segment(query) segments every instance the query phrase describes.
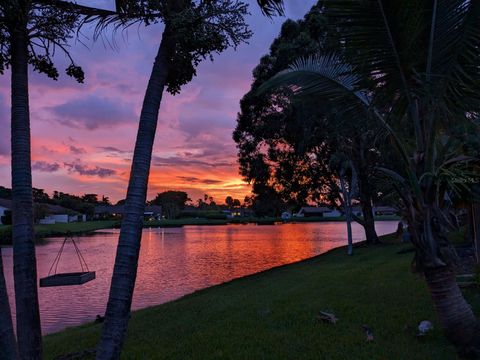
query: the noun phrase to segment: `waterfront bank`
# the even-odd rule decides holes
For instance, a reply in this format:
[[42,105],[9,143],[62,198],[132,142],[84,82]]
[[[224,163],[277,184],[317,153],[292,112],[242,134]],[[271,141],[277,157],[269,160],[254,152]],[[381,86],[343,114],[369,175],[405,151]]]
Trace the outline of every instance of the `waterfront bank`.
[[[133,313],[125,345],[124,358],[173,359],[210,359],[214,358],[249,359],[378,359],[456,359],[455,350],[446,340],[440,330],[432,304],[423,279],[410,271],[411,253],[397,253],[411,246],[398,243],[368,248],[356,247],[354,256],[348,258],[343,247],[310,259],[259,273],[196,292],[181,299]],[[45,337],[45,353],[48,358],[95,347],[102,326],[92,323]],[[414,329],[421,320],[433,320],[434,330],[424,338],[416,338]],[[339,319],[336,325],[317,322],[317,314],[323,310],[333,312]],[[480,309],[480,298],[477,290],[465,293],[478,315]],[[361,325],[368,325],[373,331],[375,340],[368,343]]]

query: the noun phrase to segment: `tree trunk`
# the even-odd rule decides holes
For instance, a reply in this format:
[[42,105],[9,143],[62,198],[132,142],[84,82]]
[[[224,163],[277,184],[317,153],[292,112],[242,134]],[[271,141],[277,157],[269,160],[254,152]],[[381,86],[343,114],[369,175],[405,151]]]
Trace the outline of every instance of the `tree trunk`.
[[11,82],[12,90],[11,97],[12,111],[11,115],[12,199],[12,225],[14,275],[17,325],[17,336],[20,359],[42,359],[41,331],[38,298],[36,262],[34,234],[31,164],[30,145],[30,130],[28,84],[28,42],[26,24],[20,22],[11,34]]
[[5,280],[3,269],[3,260],[0,246],[0,359],[12,360],[17,358],[16,342],[14,334],[11,312],[8,296]]
[[476,202],[474,202],[471,206],[471,215],[472,235],[475,254],[477,264],[480,264],[480,203]]
[[162,40],[155,60],[143,103],[133,158],[127,194],[119,239],[106,314],[105,322],[97,354],[97,359],[119,359],[128,323],[136,278],[143,223],[143,217],[147,193],[147,188],[154,140],[157,124],[159,110],[163,92],[168,76],[171,55],[174,50],[174,38],[169,34],[168,25],[163,34]]
[[480,356],[480,328],[476,318],[470,306],[465,300],[461,291],[457,284],[454,271],[448,266],[443,267],[427,268],[423,271],[442,327],[448,339],[456,345],[464,355],[475,356]]
[[360,199],[362,209],[363,219],[363,226],[365,231],[366,239],[367,244],[376,244],[380,243],[378,236],[375,229],[375,221],[374,217],[373,208],[371,204],[370,199],[366,200],[365,201],[361,194]]
[[347,228],[348,250],[348,255],[353,255],[353,246],[352,229],[351,225],[352,219],[352,214],[350,194],[346,187],[345,181],[342,175],[340,175],[341,191],[342,191],[345,214],[346,218]]
[[[362,224],[364,228],[366,237],[366,242],[369,244],[376,244],[380,243],[380,242],[375,229],[375,222],[373,210],[372,205],[372,189],[369,180],[368,173],[367,173],[365,161],[363,155],[360,159],[361,162],[358,173],[359,196],[362,209],[363,217],[363,222]],[[362,147],[360,153],[363,154],[363,149]]]

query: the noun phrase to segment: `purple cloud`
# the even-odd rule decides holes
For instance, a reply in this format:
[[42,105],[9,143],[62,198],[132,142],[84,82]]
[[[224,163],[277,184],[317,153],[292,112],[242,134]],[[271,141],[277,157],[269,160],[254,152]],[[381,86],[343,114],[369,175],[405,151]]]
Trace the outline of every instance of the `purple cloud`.
[[181,176],[177,176],[177,178],[185,182],[191,183],[195,183],[199,181],[200,179],[196,177]]
[[187,141],[191,141],[204,134],[211,135],[217,137],[221,134],[227,133],[228,134],[233,131],[234,123],[232,119],[225,118],[225,114],[216,114],[212,111],[210,116],[204,116],[200,117],[194,116],[182,116],[179,121],[178,129],[187,135]]
[[53,163],[49,163],[45,161],[36,161],[32,163],[32,170],[34,170],[42,172],[49,172],[47,173],[55,172],[59,170],[60,166],[59,164],[55,162]]
[[97,176],[101,178],[107,177],[116,174],[116,171],[112,169],[98,167],[98,166],[91,167],[82,164],[78,162],[72,163],[64,163],[64,167],[67,168],[70,173],[77,173],[81,175],[88,176]]
[[216,167],[230,167],[234,164],[231,162],[224,161],[210,162],[192,159],[189,159],[177,156],[170,157],[166,157],[154,156],[153,161],[154,166],[191,166]]
[[136,117],[132,104],[127,104],[121,99],[112,99],[104,97],[100,97],[92,94],[79,99],[71,100],[63,104],[48,109],[56,116],[55,120],[64,125],[74,128],[85,128],[89,130],[93,130],[102,127],[112,127],[122,123],[129,122],[136,119]]
[[113,153],[118,153],[120,154],[127,153],[127,151],[122,150],[112,146],[100,146],[96,148],[103,150],[102,151]]
[[204,179],[200,181],[201,183],[209,185],[218,184],[222,183],[222,181],[210,179]]
[[219,180],[207,179],[201,179],[196,177],[182,176],[177,176],[177,178],[185,182],[190,183],[199,183],[208,185],[213,184],[219,184],[223,182]]
[[86,152],[86,150],[84,148],[78,147],[71,145],[69,147],[70,152],[73,154],[79,155],[87,153]]

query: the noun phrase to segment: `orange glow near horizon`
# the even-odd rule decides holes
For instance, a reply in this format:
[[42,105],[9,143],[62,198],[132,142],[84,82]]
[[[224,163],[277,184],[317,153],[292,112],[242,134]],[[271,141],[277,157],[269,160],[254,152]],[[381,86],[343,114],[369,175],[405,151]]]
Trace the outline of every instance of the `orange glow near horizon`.
[[[90,193],[107,196],[114,202],[125,197],[140,113],[146,88],[163,29],[161,23],[146,27],[138,26],[128,41],[118,41],[115,50],[85,41],[89,47],[72,43],[70,55],[85,71],[85,83],[79,84],[64,74],[63,70],[70,64],[61,55],[54,59],[60,75],[56,82],[41,74],[29,71],[29,97],[31,132],[32,174],[33,186],[51,194],[56,191],[79,195]],[[148,199],[165,190],[179,190],[187,192],[193,202],[207,194],[219,204],[223,204],[226,197],[231,196],[242,201],[250,192],[250,186],[242,181],[238,173],[235,144],[232,139],[240,100],[249,90],[252,79],[252,71],[278,34],[285,17],[266,20],[254,1],[247,20],[254,35],[247,43],[213,56],[213,62],[203,61],[197,68],[197,74],[190,83],[182,87],[180,94],[173,96],[165,92],[161,104],[150,175]],[[11,187],[10,152],[10,100],[11,96],[9,68],[0,78],[0,140],[0,186]],[[302,18],[315,2],[310,0],[290,6],[286,3],[286,15],[291,18]],[[85,39],[91,38],[89,30],[85,29]]]

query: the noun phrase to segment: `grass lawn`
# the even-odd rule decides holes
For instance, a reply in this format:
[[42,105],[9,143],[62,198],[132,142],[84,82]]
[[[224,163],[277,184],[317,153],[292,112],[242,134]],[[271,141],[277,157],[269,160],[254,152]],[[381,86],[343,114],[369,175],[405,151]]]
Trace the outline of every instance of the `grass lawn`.
[[[454,349],[442,336],[423,278],[410,272],[412,253],[396,254],[409,245],[393,244],[370,248],[356,248],[354,256],[348,257],[342,249],[298,263],[277,268],[193,293],[175,301],[133,313],[123,353],[125,359],[326,359],[362,359],[449,360],[457,358]],[[50,359],[59,355],[95,347],[102,326],[93,323],[44,337],[45,357]],[[417,339],[408,327],[414,327],[422,320],[432,320],[436,329],[423,339]],[[320,309],[334,312],[340,320],[336,325],[318,323],[315,319]],[[478,316],[480,310],[480,295],[478,289],[466,293]],[[367,344],[362,327],[365,323],[373,329],[375,341]]]

